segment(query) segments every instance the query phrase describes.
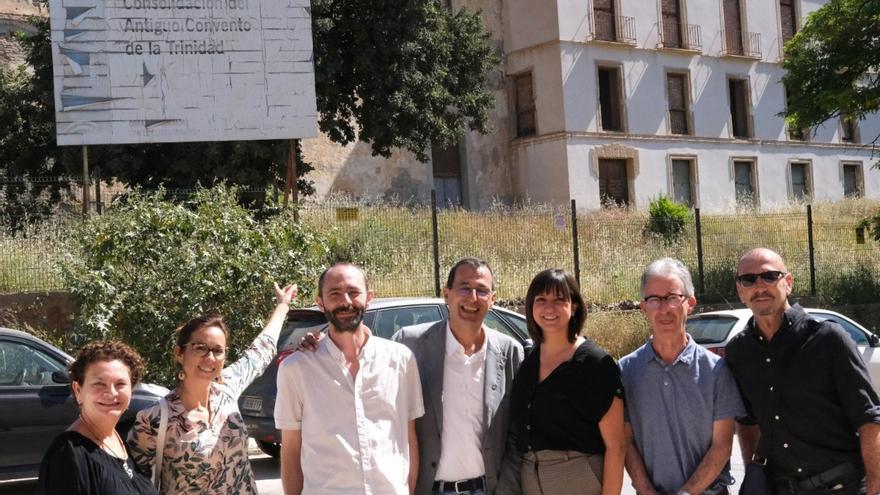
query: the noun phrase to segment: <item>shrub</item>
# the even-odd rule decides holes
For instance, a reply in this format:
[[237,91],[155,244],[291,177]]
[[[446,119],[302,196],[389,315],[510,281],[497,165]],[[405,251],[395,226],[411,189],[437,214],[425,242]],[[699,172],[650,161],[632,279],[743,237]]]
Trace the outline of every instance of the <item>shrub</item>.
[[66,253],[60,261],[60,271],[67,287],[81,307],[69,343],[73,349],[97,337],[121,339],[136,348],[146,359],[150,381],[168,384],[173,382],[172,333],[174,328],[196,315],[212,311],[223,313],[231,332],[232,358],[253,339],[274,304],[272,282],[300,284],[300,301],[310,302],[317,276],[325,261],[327,252],[323,237],[295,223],[289,210],[259,222],[238,203],[235,189],[218,186],[212,189],[198,189],[191,200],[180,203],[166,200],[162,190],[149,194],[137,192],[102,216],[96,217],[74,229],[66,244]]
[[687,205],[677,203],[667,197],[661,195],[657,199],[651,200],[649,207],[649,220],[646,229],[647,233],[661,237],[665,244],[669,245],[677,242],[682,239],[685,233],[685,228],[691,219],[691,212]]

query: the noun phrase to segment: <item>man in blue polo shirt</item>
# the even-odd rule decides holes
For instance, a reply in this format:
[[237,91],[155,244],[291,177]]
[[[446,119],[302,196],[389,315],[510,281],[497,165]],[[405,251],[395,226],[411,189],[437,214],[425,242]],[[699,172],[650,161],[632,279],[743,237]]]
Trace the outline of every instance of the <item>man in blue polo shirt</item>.
[[745,411],[732,375],[722,359],[696,344],[686,333],[686,320],[696,303],[691,275],[680,261],[670,258],[663,258],[648,265],[641,278],[641,309],[651,324],[653,334],[646,344],[620,360],[625,396],[625,430],[627,438],[626,468],[639,495],[669,494],[690,495],[704,494],[713,495],[726,494],[733,481],[729,471],[735,419],[744,415]]

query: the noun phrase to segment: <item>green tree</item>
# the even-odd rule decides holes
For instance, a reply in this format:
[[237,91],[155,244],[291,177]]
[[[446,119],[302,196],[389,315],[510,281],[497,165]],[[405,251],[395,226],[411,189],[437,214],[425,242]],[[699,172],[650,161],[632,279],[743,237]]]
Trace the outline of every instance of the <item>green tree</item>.
[[151,380],[170,384],[173,376],[169,351],[173,329],[196,315],[216,311],[224,315],[232,333],[230,346],[238,352],[254,338],[273,305],[272,282],[297,283],[300,288],[299,301],[310,301],[319,272],[328,256],[326,239],[307,227],[292,221],[290,210],[258,221],[253,213],[238,204],[236,190],[217,185],[211,189],[199,189],[193,199],[182,203],[168,201],[161,190],[151,193],[135,192],[116,208],[75,226],[69,237],[59,268],[66,286],[79,304],[73,332],[67,338],[66,347],[77,348],[89,340],[104,338],[122,339],[135,347],[147,361]]
[[785,46],[784,74],[783,81],[786,88],[791,88],[785,114],[789,127],[797,129],[808,128],[839,116],[858,118],[880,109],[880,16],[880,3],[876,0],[831,0],[809,16],[803,28]]

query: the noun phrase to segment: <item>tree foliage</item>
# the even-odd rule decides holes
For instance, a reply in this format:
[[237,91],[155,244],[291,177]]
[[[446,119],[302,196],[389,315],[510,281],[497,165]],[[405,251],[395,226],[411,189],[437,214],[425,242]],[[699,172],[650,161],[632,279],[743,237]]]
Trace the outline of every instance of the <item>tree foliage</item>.
[[324,237],[293,221],[288,211],[261,221],[254,218],[253,213],[237,204],[236,190],[218,186],[212,189],[199,189],[192,200],[182,203],[173,203],[165,199],[162,191],[131,194],[122,204],[74,228],[59,267],[66,286],[79,304],[74,331],[68,338],[69,348],[76,348],[90,340],[100,338],[122,339],[135,347],[147,360],[151,380],[171,384],[173,374],[170,353],[173,329],[196,315],[218,310],[223,315],[231,330],[231,347],[239,351],[253,339],[274,304],[272,282],[297,283],[300,288],[299,301],[309,301],[320,269],[327,258],[327,242]]
[[[431,0],[314,0],[312,9],[319,127],[336,143],[346,144],[358,139],[372,144],[374,154],[388,156],[394,147],[406,148],[425,161],[430,143],[450,144],[468,129],[487,130],[487,112],[493,103],[492,93],[484,88],[485,77],[498,60],[488,43],[479,15],[460,11],[453,13]],[[93,146],[89,148],[89,161],[100,168],[102,177],[148,187],[188,188],[218,180],[232,184],[261,187],[283,181],[289,147],[285,141],[248,141],[240,142],[184,143]],[[50,35],[48,18],[33,18],[36,34],[19,36],[33,75],[22,69],[0,71],[0,145],[0,168],[8,175],[78,175],[82,167],[79,147],[56,147]],[[313,191],[309,182],[300,179],[299,188],[305,195]],[[301,161],[300,178],[312,168]]]
[[784,67],[786,71],[783,81],[786,88],[790,88],[785,117],[791,128],[807,128],[839,116],[859,118],[880,108],[880,3],[876,0],[831,0],[809,16],[803,28],[786,44]]
[[425,162],[431,142],[443,145],[454,143],[468,128],[486,132],[488,128],[488,110],[493,105],[494,97],[485,87],[485,77],[499,61],[490,46],[479,15],[460,10],[453,12],[443,7],[435,0],[314,0],[312,4],[317,98],[320,127],[333,141],[344,144],[359,139],[372,144],[373,153],[388,157],[394,147],[409,149]]

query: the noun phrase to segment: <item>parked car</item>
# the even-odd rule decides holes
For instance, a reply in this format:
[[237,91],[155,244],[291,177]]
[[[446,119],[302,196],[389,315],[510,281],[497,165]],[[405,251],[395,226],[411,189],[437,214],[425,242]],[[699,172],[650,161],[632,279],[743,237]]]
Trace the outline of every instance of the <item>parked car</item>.
[[[327,323],[325,316],[316,306],[305,309],[295,309],[288,312],[287,320],[279,338],[279,354],[263,375],[253,382],[240,397],[239,406],[250,435],[264,453],[274,457],[279,455],[281,434],[274,426],[274,407],[277,390],[276,383],[278,364],[296,347],[307,332],[326,331]],[[373,334],[383,338],[389,338],[401,327],[442,320],[446,317],[448,310],[443,298],[376,298],[369,304],[363,322],[372,330]],[[522,315],[496,306],[491,309],[484,322],[487,326],[511,336],[527,348],[533,345],[528,335],[525,319]]]
[[[39,464],[51,441],[74,421],[79,413],[72,395],[67,367],[74,359],[63,351],[27,333],[0,327],[0,480],[35,477],[38,473]],[[123,438],[133,423],[137,411],[152,405],[169,392],[165,387],[149,384],[139,384],[134,391],[130,405],[117,426]]]
[[[745,329],[746,325],[753,313],[748,309],[737,309],[702,313],[690,317],[687,322],[687,330],[698,344],[702,345],[714,353],[724,356],[727,343],[735,336]],[[880,392],[880,337],[853,320],[839,313],[824,309],[804,308],[811,316],[820,320],[830,320],[840,325],[854,340],[869,370],[870,375],[875,388]]]

